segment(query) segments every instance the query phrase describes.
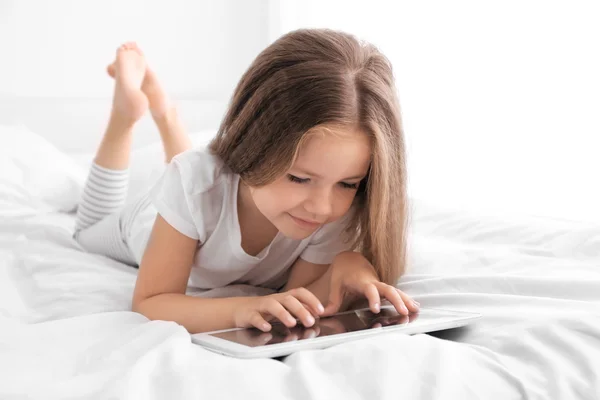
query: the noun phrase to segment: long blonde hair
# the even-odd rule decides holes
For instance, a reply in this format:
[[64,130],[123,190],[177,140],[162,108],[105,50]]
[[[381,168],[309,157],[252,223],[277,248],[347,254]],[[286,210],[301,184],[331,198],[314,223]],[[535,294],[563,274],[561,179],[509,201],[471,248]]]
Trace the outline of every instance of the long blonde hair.
[[373,155],[368,175],[361,183],[354,202],[356,212],[348,228],[355,250],[361,251],[372,264],[383,282],[394,284],[405,271],[406,255],[407,202],[405,148],[400,109],[390,62],[375,46],[357,40],[354,36],[341,32],[323,29],[302,29],[285,34],[260,53],[242,77],[235,90],[228,109],[216,136],[210,144],[210,151],[221,158],[228,167],[250,185],[259,186],[271,183],[291,167],[300,144],[315,127],[332,124],[359,127],[371,137]]

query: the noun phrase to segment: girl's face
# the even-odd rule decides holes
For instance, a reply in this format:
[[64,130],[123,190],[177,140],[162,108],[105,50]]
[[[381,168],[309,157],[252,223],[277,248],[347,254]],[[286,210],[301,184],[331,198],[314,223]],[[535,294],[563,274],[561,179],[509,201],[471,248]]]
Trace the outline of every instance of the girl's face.
[[270,184],[260,187],[251,187],[250,192],[257,209],[281,232],[286,236],[295,239],[304,239],[324,224],[332,222],[343,216],[351,206],[361,180],[366,176],[371,161],[371,149],[369,137],[361,131],[341,131],[337,130],[335,134],[327,133],[317,133],[310,136],[299,149],[296,161],[285,174]]

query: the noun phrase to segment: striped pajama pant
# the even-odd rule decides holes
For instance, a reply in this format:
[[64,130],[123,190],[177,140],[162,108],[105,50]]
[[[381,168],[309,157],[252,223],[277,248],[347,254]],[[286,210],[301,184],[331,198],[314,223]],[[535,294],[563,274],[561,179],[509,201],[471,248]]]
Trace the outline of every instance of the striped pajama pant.
[[93,163],[90,170],[77,211],[75,226],[74,237],[81,246],[88,252],[100,254],[130,265],[137,266],[137,262],[127,243],[129,229],[133,220],[141,210],[147,207],[150,201],[146,194],[130,204],[126,204],[129,179],[129,170],[114,170],[102,167]]

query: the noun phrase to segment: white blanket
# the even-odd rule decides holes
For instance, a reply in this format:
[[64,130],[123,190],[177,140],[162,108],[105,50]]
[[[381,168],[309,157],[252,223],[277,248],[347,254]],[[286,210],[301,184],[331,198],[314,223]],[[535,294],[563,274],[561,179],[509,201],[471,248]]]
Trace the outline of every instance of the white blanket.
[[71,238],[72,216],[41,205],[36,199],[0,185],[0,342],[0,398],[57,399],[164,399],[233,398],[262,399],[515,399],[600,399],[600,226],[549,220],[481,216],[415,203],[410,240],[410,268],[398,287],[415,297],[424,306],[483,312],[484,318],[472,326],[430,335],[409,336],[391,333],[317,351],[302,351],[281,360],[240,360],[211,353],[191,343],[189,333],[175,323],[152,321],[128,310],[137,270],[106,258],[83,252]]

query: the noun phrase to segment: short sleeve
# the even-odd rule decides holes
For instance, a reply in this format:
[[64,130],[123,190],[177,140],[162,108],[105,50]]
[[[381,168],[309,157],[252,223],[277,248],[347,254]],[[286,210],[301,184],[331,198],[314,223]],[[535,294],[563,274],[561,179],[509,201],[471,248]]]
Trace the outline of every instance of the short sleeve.
[[309,243],[300,256],[303,260],[316,264],[330,264],[337,254],[351,249],[352,244],[348,239],[346,232],[350,218],[350,211],[347,215],[334,222],[324,225],[314,234]]
[[190,203],[181,172],[181,167],[174,158],[167,166],[165,171],[159,180],[152,188],[150,192],[150,198],[158,213],[164,219],[179,232],[193,239],[199,240],[199,234],[192,217],[192,212],[190,208]]

